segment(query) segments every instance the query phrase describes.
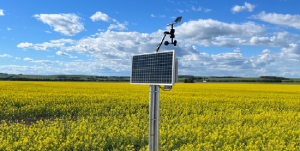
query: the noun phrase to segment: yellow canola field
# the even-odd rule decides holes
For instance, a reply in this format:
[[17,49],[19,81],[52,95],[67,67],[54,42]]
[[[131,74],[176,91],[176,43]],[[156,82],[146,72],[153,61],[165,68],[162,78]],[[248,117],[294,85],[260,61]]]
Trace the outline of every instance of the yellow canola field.
[[[145,85],[131,85],[127,83],[91,83],[69,82],[6,82],[0,81],[0,150],[105,150],[112,150],[116,151],[127,150],[148,150],[149,86]],[[252,84],[212,84],[208,83],[194,84],[177,83],[170,92],[160,91],[160,113],[159,134],[160,150],[176,150],[180,151],[193,150],[289,150],[300,150],[300,86],[296,85]]]

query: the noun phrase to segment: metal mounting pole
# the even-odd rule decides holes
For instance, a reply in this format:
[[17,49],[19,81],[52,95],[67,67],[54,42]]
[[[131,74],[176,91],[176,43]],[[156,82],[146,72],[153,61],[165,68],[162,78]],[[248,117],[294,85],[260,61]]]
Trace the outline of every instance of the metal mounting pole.
[[159,89],[159,85],[150,85],[149,104],[149,151],[158,151],[159,139],[159,93],[160,93]]
[[166,33],[164,33],[164,35],[161,41],[158,45],[155,51],[155,52],[159,52],[158,51],[166,35]]

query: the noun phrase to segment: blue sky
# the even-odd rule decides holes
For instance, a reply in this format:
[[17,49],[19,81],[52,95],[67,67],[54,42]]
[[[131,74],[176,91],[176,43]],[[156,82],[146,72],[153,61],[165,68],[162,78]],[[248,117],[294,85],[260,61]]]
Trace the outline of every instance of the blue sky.
[[[77,74],[115,76],[130,76],[131,55],[154,52],[164,33],[170,29],[166,25],[174,21],[176,17],[182,16],[182,21],[174,26],[176,38],[178,42],[177,48],[171,45],[167,46],[162,45],[160,51],[176,49],[179,62],[179,75],[216,76],[232,76],[257,77],[262,75],[292,77],[300,77],[299,63],[300,59],[299,33],[300,27],[300,12],[298,8],[300,1],[294,0],[251,1],[229,0],[223,1],[219,0],[201,1],[156,0],[146,1],[135,0],[129,1],[102,1],[98,0],[82,1],[60,1],[56,0],[48,1],[21,1],[12,0],[8,1],[0,1],[0,73],[21,74],[39,74],[43,75],[64,74]],[[165,40],[171,40],[167,36]]]

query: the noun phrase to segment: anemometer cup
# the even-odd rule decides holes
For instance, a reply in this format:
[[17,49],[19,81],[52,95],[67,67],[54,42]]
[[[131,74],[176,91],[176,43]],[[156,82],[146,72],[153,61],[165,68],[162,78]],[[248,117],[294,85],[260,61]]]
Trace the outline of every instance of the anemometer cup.
[[170,42],[166,41],[163,43],[167,46],[169,43]]

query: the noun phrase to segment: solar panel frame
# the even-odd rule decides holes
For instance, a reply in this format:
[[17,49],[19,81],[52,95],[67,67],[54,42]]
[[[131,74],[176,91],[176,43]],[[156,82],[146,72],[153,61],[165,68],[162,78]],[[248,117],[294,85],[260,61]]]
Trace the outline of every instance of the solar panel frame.
[[[134,84],[151,85],[168,85],[173,86],[175,84],[176,78],[176,74],[175,76],[176,72],[175,70],[176,62],[176,51],[174,50],[169,50],[167,51],[158,52],[150,53],[140,54],[132,55],[131,58],[131,69],[130,84]],[[133,69],[133,60],[134,56],[136,56],[145,55],[145,56],[154,54],[163,53],[168,53],[171,52],[173,53],[172,60],[172,69],[171,82],[165,83],[151,83],[135,82],[131,82],[133,81],[132,79],[133,75],[132,77]]]

